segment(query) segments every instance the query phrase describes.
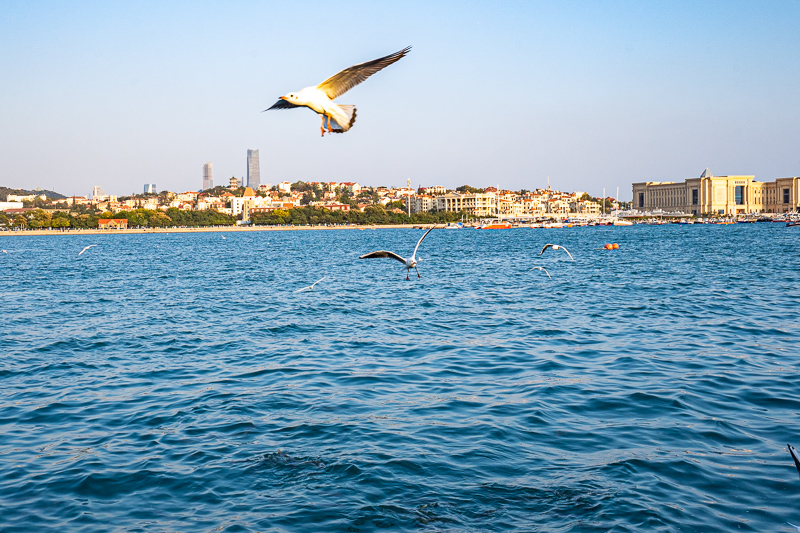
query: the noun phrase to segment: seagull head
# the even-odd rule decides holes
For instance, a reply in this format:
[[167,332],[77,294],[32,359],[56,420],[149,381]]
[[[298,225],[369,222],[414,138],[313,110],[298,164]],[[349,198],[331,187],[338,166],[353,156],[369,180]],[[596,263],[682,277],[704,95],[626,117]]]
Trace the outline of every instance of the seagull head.
[[290,102],[291,103],[296,103],[299,99],[298,95],[294,93],[289,93],[287,94],[279,97],[279,99]]

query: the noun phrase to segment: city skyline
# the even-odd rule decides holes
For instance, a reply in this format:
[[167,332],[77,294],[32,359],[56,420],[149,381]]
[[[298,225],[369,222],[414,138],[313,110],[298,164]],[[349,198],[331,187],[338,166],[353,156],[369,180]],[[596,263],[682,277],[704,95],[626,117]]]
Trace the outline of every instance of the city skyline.
[[[219,177],[248,175],[240,154],[248,146],[270,147],[263,171],[275,181],[344,180],[399,187],[407,181],[485,187],[501,182],[511,189],[544,187],[548,178],[565,190],[586,190],[598,196],[603,188],[629,192],[631,182],[685,180],[703,168],[768,180],[800,174],[800,96],[796,92],[800,46],[793,30],[800,17],[800,3],[779,1],[763,5],[745,3],[606,3],[543,2],[494,6],[412,2],[402,11],[368,3],[308,4],[310,14],[289,27],[279,22],[292,8],[261,4],[185,6],[172,2],[146,8],[122,3],[35,4],[12,1],[5,4],[0,35],[0,67],[9,74],[0,108],[0,183],[29,190],[39,187],[81,195],[99,183],[111,194],[129,193],[149,181],[169,190],[196,189],[198,162],[213,160]],[[261,113],[288,87],[308,85],[347,66],[391,52],[407,44],[415,47],[407,58],[371,81],[369,89],[353,88],[352,101],[364,111],[348,135],[319,139],[314,113]],[[352,31],[331,45],[318,30],[322,22],[344,10],[352,11]]]

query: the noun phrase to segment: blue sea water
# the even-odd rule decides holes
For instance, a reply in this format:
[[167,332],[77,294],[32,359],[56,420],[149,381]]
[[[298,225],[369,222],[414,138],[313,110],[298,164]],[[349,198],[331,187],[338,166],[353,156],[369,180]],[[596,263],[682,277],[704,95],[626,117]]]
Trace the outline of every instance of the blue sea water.
[[[420,248],[420,277],[406,281],[403,266],[391,260],[357,260],[359,254],[382,248],[409,255],[422,231],[409,229],[0,237],[0,298],[0,531],[207,531],[246,532],[333,531],[795,531],[788,523],[800,524],[800,481],[785,444],[800,445],[800,230],[777,224],[432,231]],[[538,254],[547,241],[566,246],[576,260],[555,249]],[[621,244],[618,251],[599,250],[607,241]],[[312,291],[294,292],[324,277]]]

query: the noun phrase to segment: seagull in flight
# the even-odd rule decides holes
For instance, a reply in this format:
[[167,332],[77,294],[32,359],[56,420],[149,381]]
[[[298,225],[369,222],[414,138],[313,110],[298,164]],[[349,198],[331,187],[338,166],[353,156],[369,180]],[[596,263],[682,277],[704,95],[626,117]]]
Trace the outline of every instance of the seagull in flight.
[[362,82],[372,75],[407,55],[411,48],[410,46],[398,52],[384,57],[352,66],[341,71],[318,85],[304,88],[297,92],[292,92],[280,97],[279,101],[264,111],[275,109],[290,109],[298,107],[308,107],[320,115],[322,120],[320,128],[322,136],[326,133],[342,133],[349,130],[354,124],[356,117],[356,107],[352,105],[337,104],[332,101]]
[[81,255],[89,249],[93,247],[97,246],[97,244],[93,244],[85,247],[80,251],[78,255],[80,256]]
[[547,274],[549,279],[552,279],[550,275],[545,268],[544,268],[540,266],[536,266],[532,268],[531,271],[535,269],[543,271],[546,275]]
[[563,249],[564,253],[565,251],[570,258],[570,259],[574,261],[574,259],[570,252],[564,247],[559,245],[547,243],[542,249],[540,253],[541,256],[547,248],[551,247],[555,250]]
[[419,247],[422,242],[431,231],[437,227],[434,226],[427,230],[417,243],[411,257],[407,259],[400,256],[393,252],[381,250],[362,255],[358,259],[377,258],[391,258],[403,263],[403,264],[407,270],[407,275],[406,279],[410,280],[408,273],[412,268],[416,270],[419,278],[421,277],[417,268],[417,263],[422,260],[416,258],[416,254]]
[[300,289],[296,291],[294,292],[296,293],[300,293],[298,292],[313,290],[314,286],[319,283],[326,278],[324,277],[309,286]]

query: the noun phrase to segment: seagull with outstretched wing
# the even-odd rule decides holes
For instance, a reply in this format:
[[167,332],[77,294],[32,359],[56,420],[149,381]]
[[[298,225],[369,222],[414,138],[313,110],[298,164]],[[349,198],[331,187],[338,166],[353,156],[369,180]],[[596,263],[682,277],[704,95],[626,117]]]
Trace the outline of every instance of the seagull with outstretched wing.
[[574,259],[570,252],[564,247],[560,245],[553,244],[547,243],[543,248],[540,253],[541,256],[544,252],[544,251],[551,247],[552,247],[553,250],[558,250],[560,249],[567,253],[567,254],[570,258],[570,259],[574,261]]
[[322,120],[321,129],[322,136],[327,132],[343,133],[352,127],[356,119],[356,109],[354,105],[336,104],[333,100],[365,80],[372,75],[405,56],[411,50],[410,46],[398,52],[384,57],[352,66],[343,70],[316,86],[304,88],[297,92],[290,93],[280,97],[279,101],[266,110],[279,109],[290,109],[298,107],[308,107],[320,115]]
[[413,267],[417,272],[418,278],[421,277],[417,268],[417,264],[422,260],[416,258],[417,251],[420,245],[425,238],[437,226],[433,226],[424,233],[417,243],[411,257],[407,259],[400,256],[394,252],[382,250],[373,252],[360,256],[359,259],[374,258],[392,258],[402,263],[407,270],[407,280],[410,280],[408,273]]

